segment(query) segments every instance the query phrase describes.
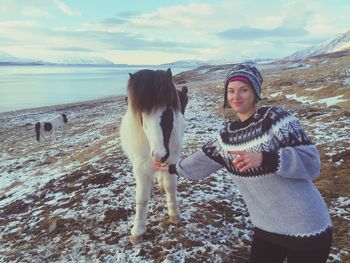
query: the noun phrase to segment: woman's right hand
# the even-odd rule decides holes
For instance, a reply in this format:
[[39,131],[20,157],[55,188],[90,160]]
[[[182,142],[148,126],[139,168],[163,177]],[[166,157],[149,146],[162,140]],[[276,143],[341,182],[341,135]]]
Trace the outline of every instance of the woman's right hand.
[[153,168],[158,169],[156,170],[164,171],[168,172],[169,170],[169,164],[165,163],[158,162],[154,162],[153,164]]

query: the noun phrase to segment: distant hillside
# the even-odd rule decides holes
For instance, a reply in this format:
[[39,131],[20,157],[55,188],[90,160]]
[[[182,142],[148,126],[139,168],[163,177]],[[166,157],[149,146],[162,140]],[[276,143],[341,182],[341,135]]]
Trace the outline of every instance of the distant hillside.
[[110,61],[103,58],[95,57],[68,57],[70,58],[65,58],[55,61],[55,64],[66,65],[113,65],[114,63]]
[[22,58],[16,57],[4,52],[1,52],[0,50],[0,65],[38,65],[45,64],[46,62],[38,60]]
[[321,44],[312,46],[312,47],[302,50],[296,52],[291,55],[284,58],[282,59],[285,60],[294,60],[303,59],[308,57],[321,55],[331,53],[345,51],[350,50],[350,31],[346,32],[346,33],[339,35],[335,38],[326,41]]
[[209,65],[208,64],[206,61],[198,60],[181,60],[179,61],[172,62],[170,63],[161,64],[158,66],[167,67],[189,67],[193,68],[205,65]]
[[17,57],[7,53],[3,52],[0,51],[0,66],[17,65],[114,65],[114,63],[110,61],[103,58],[95,57],[76,57],[78,56],[64,58],[51,62],[39,60],[23,58]]

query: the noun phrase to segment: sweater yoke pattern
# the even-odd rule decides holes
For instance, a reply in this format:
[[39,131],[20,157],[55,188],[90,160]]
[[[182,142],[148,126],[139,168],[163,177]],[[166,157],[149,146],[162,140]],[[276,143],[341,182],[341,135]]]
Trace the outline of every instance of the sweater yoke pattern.
[[311,142],[301,127],[299,121],[292,115],[286,111],[280,108],[274,107],[266,108],[260,108],[256,114],[244,122],[237,121],[233,122],[226,122],[217,139],[210,141],[202,147],[203,152],[210,158],[224,166],[229,171],[235,175],[247,177],[266,176],[276,171],[277,167],[263,166],[256,168],[252,168],[243,173],[239,172],[232,164],[235,156],[227,153],[230,150],[256,152],[275,152],[282,148],[290,146],[310,145]]

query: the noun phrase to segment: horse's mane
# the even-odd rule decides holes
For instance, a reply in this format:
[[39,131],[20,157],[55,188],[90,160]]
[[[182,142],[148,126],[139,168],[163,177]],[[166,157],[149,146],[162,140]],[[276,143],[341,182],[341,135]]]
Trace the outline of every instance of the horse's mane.
[[178,111],[180,110],[180,105],[178,96],[177,91],[173,82],[172,78],[172,74],[170,68],[166,71],[160,70],[149,70],[147,69],[141,70],[133,74],[129,74],[130,78],[128,82],[128,100],[131,105],[133,112],[138,115],[142,112],[148,114],[152,112],[152,110],[157,109],[163,107],[168,107]]

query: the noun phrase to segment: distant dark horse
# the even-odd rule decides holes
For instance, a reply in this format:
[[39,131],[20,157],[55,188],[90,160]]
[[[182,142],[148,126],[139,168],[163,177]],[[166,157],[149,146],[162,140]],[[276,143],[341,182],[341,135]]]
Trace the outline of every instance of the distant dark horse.
[[36,138],[38,142],[42,138],[47,139],[46,136],[47,135],[51,133],[51,140],[53,141],[55,138],[55,132],[62,126],[68,122],[66,114],[61,114],[52,119],[53,120],[38,122],[35,125]]
[[133,166],[133,172],[136,179],[136,212],[133,227],[131,231],[131,243],[135,244],[142,241],[146,228],[148,203],[156,174],[158,181],[161,191],[166,193],[166,199],[170,221],[176,224],[181,221],[181,217],[177,199],[177,177],[168,173],[155,170],[152,166],[153,162],[161,162],[174,163],[179,160],[185,125],[183,113],[187,104],[187,88],[183,88],[181,92],[177,91],[173,82],[171,70],[165,71],[142,70],[130,75],[127,92],[128,98],[128,109],[122,120],[120,131],[121,141],[123,149],[128,156]]

